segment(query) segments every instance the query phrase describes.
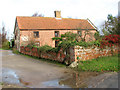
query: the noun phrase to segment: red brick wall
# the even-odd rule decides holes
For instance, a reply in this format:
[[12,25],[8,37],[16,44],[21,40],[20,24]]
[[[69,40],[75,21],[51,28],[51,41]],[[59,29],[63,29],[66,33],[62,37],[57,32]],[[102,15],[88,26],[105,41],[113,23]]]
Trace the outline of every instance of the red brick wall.
[[74,51],[75,49],[75,60],[76,62],[78,57],[79,58],[78,61],[84,60],[82,61],[86,60],[93,59],[104,56],[110,56],[113,54],[111,53],[116,54],[120,51],[118,46],[113,46],[113,49],[109,48],[111,47],[106,47],[105,49],[101,49],[97,47],[84,48],[84,47],[79,46],[75,46]]
[[[55,47],[55,41],[52,40],[53,37],[55,37],[54,33],[55,31],[59,31],[60,36],[61,34],[65,34],[66,32],[70,32],[77,33],[77,30],[20,30],[20,46],[25,46],[30,42],[26,40],[27,41],[23,41],[22,37],[28,37],[29,40],[29,38],[34,40],[35,42],[39,42],[40,44],[40,46],[48,45],[54,47]],[[33,33],[33,31],[39,31],[39,38],[34,38]],[[97,31],[94,30],[89,31],[93,33],[94,36],[94,33]],[[87,42],[89,40],[90,36],[85,37],[87,38]],[[84,30],[82,30],[83,36],[84,34]],[[91,38],[94,40],[95,40],[94,37]]]
[[86,60],[93,59],[104,56],[110,56],[113,54],[111,53],[116,54],[120,51],[118,47],[119,46],[114,46],[112,50],[111,49],[110,47],[104,48],[106,49],[101,49],[97,47],[84,48],[84,47],[79,46],[71,47],[68,51],[67,53],[69,53],[69,57],[64,53],[62,49],[57,53],[53,52],[49,51],[51,52],[41,52],[37,49],[39,48],[31,48],[31,49],[28,47],[21,46],[20,48],[20,52],[24,54],[40,58],[43,58],[52,60],[60,62],[68,61],[69,64],[75,61],[82,61]]
[[31,49],[28,47],[21,46],[20,49],[21,49],[20,52],[26,55],[28,55],[40,58],[48,59],[57,61],[62,62],[64,61],[66,55],[63,53],[62,48],[58,53],[52,52],[38,52],[40,51],[36,48],[33,48]]

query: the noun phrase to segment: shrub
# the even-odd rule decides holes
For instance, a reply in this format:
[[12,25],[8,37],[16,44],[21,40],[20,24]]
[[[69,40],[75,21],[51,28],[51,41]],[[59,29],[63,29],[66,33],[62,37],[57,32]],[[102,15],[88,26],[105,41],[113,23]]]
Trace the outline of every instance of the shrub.
[[[77,34],[71,32],[67,32],[67,33],[61,35],[61,37],[55,37],[51,39],[58,41],[59,41],[58,47],[61,48],[63,48],[63,51],[67,49],[69,49],[69,47],[72,47],[77,45],[85,47],[96,45],[96,46],[100,46],[100,38],[101,38],[99,35],[99,39],[98,37],[97,40],[96,41],[92,41],[86,42],[84,38],[84,41],[83,39],[79,40],[80,38],[81,37]],[[97,33],[96,36],[97,38],[98,36],[99,33]]]
[[53,52],[58,53],[58,51],[61,49],[58,47],[54,47],[56,48],[52,48],[47,51],[49,51]]
[[7,42],[3,42],[2,47],[4,49],[9,49],[10,48],[10,44],[9,41],[5,41]]
[[27,45],[25,49],[26,51],[26,48],[28,52],[29,51],[31,50],[28,50],[28,47],[30,49],[35,48],[36,48],[41,52],[56,52],[57,53],[60,49],[60,47],[56,47],[54,48],[50,46],[46,45],[40,47],[33,45],[35,46]]
[[106,36],[102,39],[101,44],[101,48],[103,48],[105,46],[109,46],[110,47],[114,45],[118,45],[120,42],[120,35],[114,35],[116,34],[113,35],[111,34]]
[[94,35],[95,39],[98,40],[101,38],[100,35],[101,34],[97,31]]
[[19,51],[15,48],[13,48],[13,53],[18,54],[19,54]]
[[52,47],[47,45],[46,45],[39,47],[39,51],[42,52],[46,52],[52,49]]
[[75,45],[77,45],[85,47],[89,47],[95,45],[96,46],[100,46],[100,40],[97,40],[95,41],[88,42],[80,41]]

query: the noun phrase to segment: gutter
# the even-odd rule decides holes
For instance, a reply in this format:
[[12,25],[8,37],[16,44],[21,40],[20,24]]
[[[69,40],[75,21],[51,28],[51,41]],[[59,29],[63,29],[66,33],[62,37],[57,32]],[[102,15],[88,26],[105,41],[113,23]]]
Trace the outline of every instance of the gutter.
[[19,29],[22,30],[98,30],[96,29]]

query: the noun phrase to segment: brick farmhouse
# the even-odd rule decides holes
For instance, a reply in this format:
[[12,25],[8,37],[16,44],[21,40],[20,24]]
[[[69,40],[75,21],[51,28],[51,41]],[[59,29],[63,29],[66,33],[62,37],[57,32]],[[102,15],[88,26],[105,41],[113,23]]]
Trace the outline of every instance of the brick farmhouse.
[[[35,44],[39,46],[48,45],[54,47],[56,46],[58,42],[57,41],[53,41],[52,38],[55,37],[60,37],[60,35],[65,33],[68,32],[78,33],[79,34],[84,35],[86,30],[89,30],[92,34],[92,40],[95,40],[94,35],[95,31],[96,33],[96,29],[95,27],[91,21],[87,19],[78,19],[66,18],[62,18],[61,15],[61,11],[55,11],[54,14],[55,12],[55,17],[33,17],[17,16],[16,18],[14,30],[15,47],[20,51],[20,46],[24,46],[28,45],[28,43],[32,42],[33,40]],[[91,34],[89,37],[89,34],[86,38],[86,39],[88,42],[91,37]]]

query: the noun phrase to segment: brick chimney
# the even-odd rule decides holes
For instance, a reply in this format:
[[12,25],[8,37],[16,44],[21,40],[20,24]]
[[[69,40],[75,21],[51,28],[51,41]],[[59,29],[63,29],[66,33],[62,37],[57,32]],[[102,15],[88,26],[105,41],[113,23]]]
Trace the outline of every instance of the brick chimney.
[[61,18],[61,11],[54,11],[55,17],[56,18]]

